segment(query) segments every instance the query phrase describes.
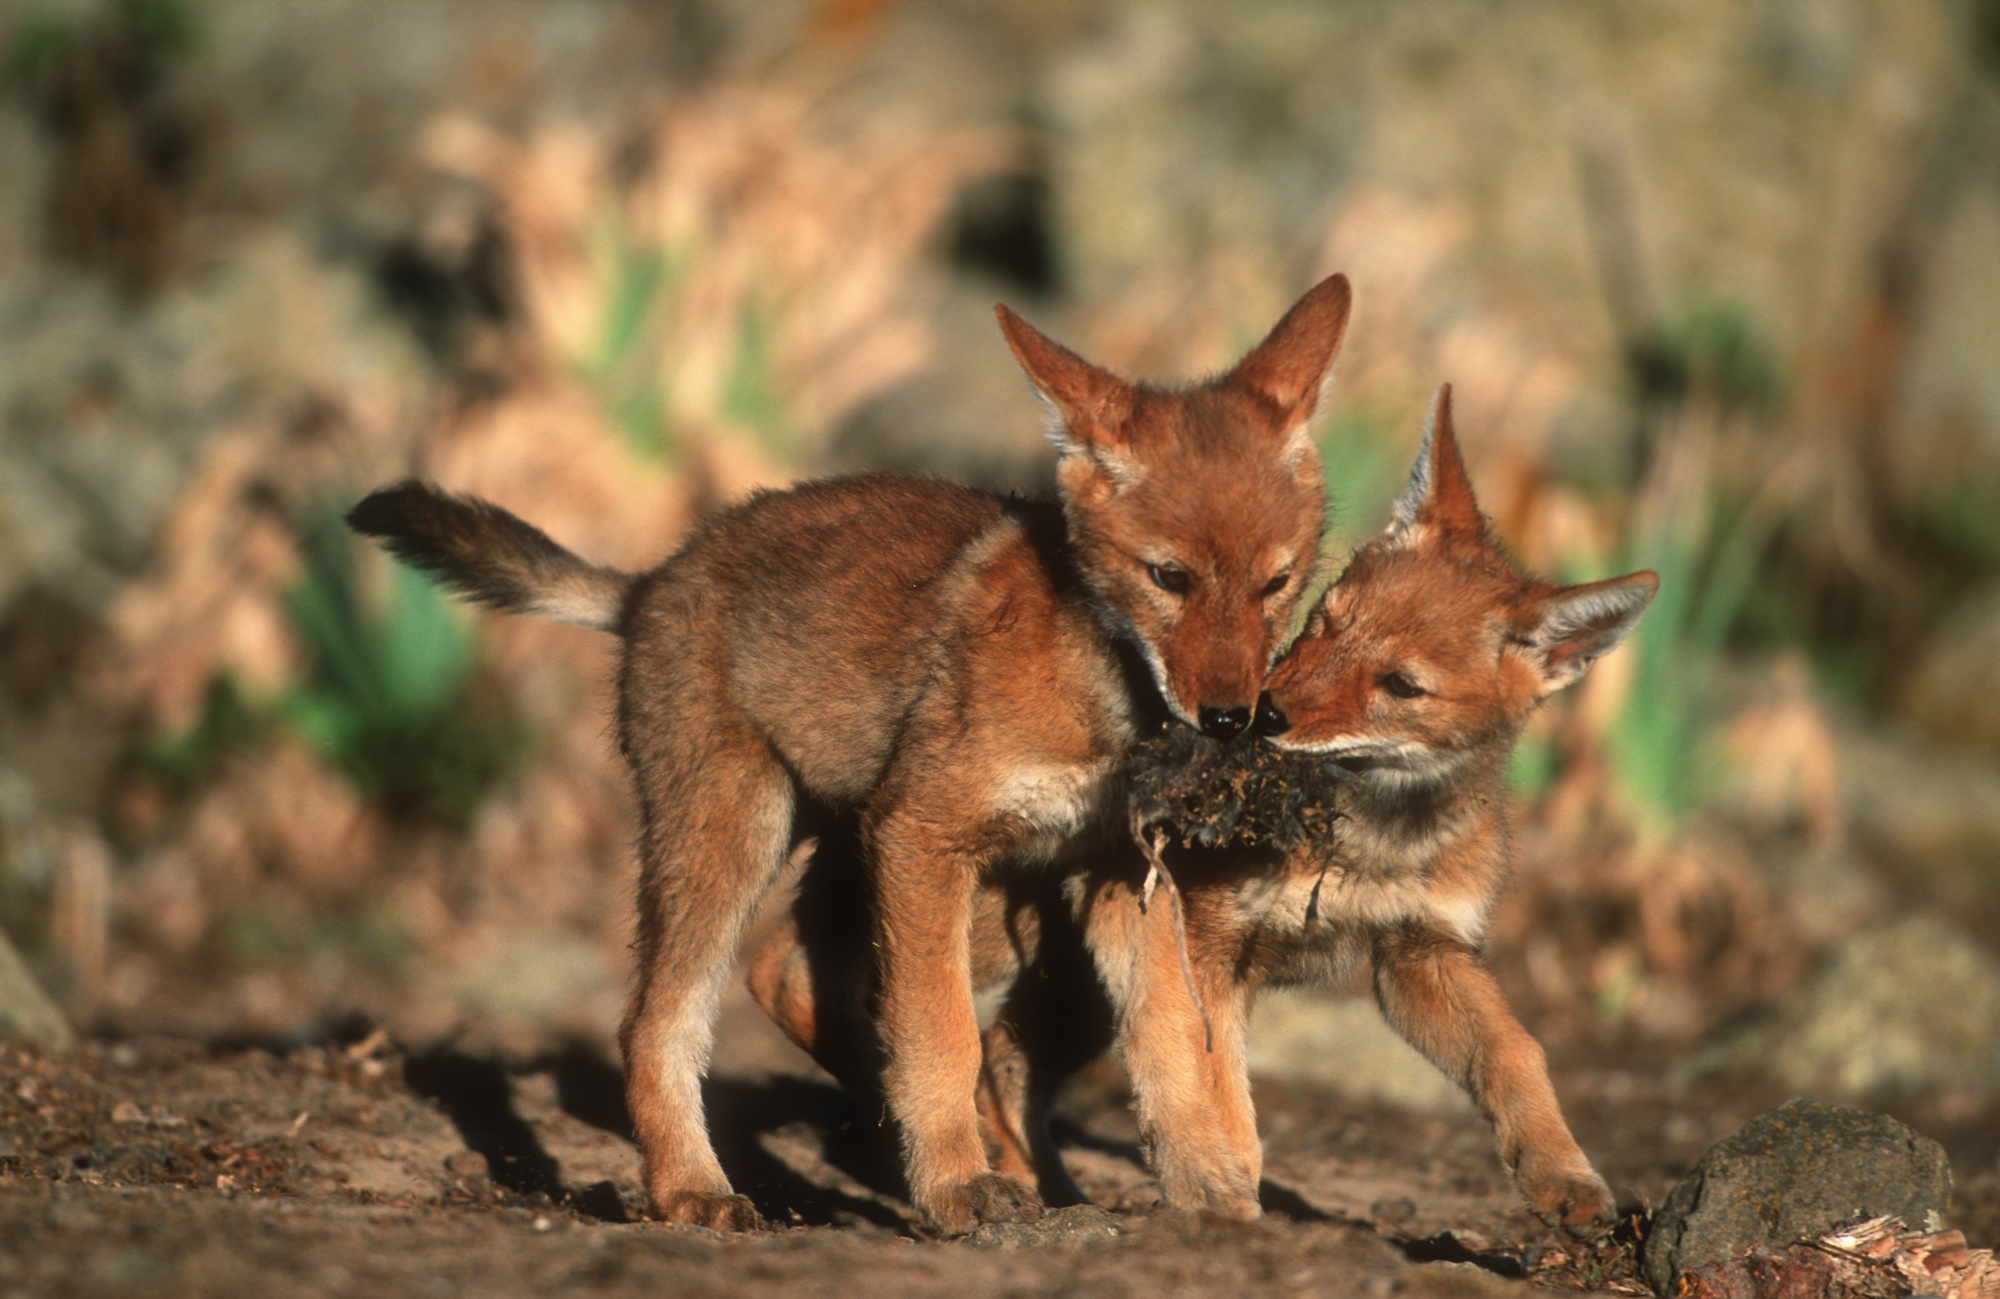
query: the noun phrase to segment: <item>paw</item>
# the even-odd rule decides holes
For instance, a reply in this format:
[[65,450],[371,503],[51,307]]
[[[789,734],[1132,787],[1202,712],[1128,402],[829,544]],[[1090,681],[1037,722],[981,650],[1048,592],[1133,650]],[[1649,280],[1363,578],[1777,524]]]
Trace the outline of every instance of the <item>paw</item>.
[[1033,1221],[1044,1212],[1043,1202],[1034,1189],[1013,1177],[995,1172],[986,1172],[923,1197],[919,1206],[930,1225],[941,1234],[949,1236],[962,1235],[985,1223]]
[[770,1224],[759,1214],[748,1198],[739,1194],[683,1191],[655,1199],[652,1205],[652,1216],[658,1221],[702,1226],[720,1232],[747,1232],[767,1230]]
[[1164,1206],[1171,1210],[1230,1220],[1246,1221],[1258,1218],[1262,1214],[1256,1174],[1241,1167],[1207,1167],[1199,1171],[1183,1168],[1164,1170],[1161,1177]]
[[1609,1225],[1615,1214],[1614,1200],[1606,1183],[1585,1161],[1568,1161],[1539,1167],[1525,1159],[1517,1175],[1517,1183],[1535,1215],[1552,1226],[1560,1226],[1577,1236],[1589,1236],[1600,1227]]
[[1123,1214],[1152,1213],[1165,1208],[1165,1191],[1157,1181],[1148,1179],[1133,1184],[1119,1193],[1114,1202],[1114,1211]]

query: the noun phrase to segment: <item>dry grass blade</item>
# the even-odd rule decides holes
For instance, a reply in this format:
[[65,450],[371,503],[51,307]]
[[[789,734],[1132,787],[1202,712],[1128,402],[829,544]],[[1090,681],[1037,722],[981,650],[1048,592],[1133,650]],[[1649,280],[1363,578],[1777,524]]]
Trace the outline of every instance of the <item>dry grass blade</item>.
[[1156,828],[1148,832],[1134,818],[1133,833],[1149,861],[1149,871],[1141,892],[1141,911],[1148,909],[1156,883],[1164,882],[1170,905],[1180,970],[1187,990],[1199,1016],[1204,1030],[1205,1051],[1213,1052],[1213,1026],[1203,998],[1194,978],[1186,935],[1185,914],[1180,891],[1162,856],[1166,834]]

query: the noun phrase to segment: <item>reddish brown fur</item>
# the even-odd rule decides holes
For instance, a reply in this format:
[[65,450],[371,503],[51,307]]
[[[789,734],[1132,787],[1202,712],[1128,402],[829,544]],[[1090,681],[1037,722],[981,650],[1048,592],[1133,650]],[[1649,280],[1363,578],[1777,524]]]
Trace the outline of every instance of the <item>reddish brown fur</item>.
[[[1209,1050],[1199,1012],[1186,993],[1167,907],[1141,907],[1138,869],[1129,861],[1078,876],[1072,904],[1110,1001],[1153,1164],[1169,1203],[1254,1216],[1261,1163],[1243,1058],[1243,1034],[1253,996],[1265,983],[1309,983],[1369,958],[1382,1011],[1398,1031],[1470,1093],[1494,1124],[1501,1154],[1537,1214],[1578,1229],[1609,1214],[1612,1199],[1566,1129],[1538,1046],[1519,1024],[1477,954],[1488,909],[1506,868],[1503,768],[1526,717],[1547,693],[1574,679],[1634,625],[1657,585],[1650,573],[1565,589],[1521,577],[1490,540],[1455,448],[1446,393],[1413,481],[1390,530],[1360,554],[1271,679],[1273,699],[1293,724],[1281,745],[1335,754],[1359,771],[1334,850],[1280,860],[1250,851],[1183,855],[1174,866],[1185,892],[1187,950],[1215,1037]],[[1033,1076],[1044,1095],[1062,1070],[1024,1046],[1039,1030],[1012,1004],[988,1038],[989,1072]],[[1038,1169],[1056,1163],[1030,1096],[1019,1090],[988,1110]],[[1050,958],[1047,943],[978,971],[1001,983]],[[825,1056],[845,1028],[794,1019],[793,1039]],[[763,1003],[811,1004],[811,986],[759,987]],[[974,947],[1002,952],[993,935],[974,930]],[[1024,1050],[1027,1060],[993,1060],[994,1050]],[[773,947],[796,948],[798,934],[784,933]],[[982,926],[1006,908],[982,908]]]
[[[1144,687],[1124,670],[1113,636],[1135,643],[1175,710],[1250,707],[1315,558],[1323,505],[1319,464],[1305,431],[1347,319],[1347,284],[1337,276],[1314,289],[1236,370],[1205,386],[1170,394],[1128,384],[1066,352],[1002,309],[1008,341],[1061,418],[1063,510],[1011,504],[935,481],[862,476],[759,497],[717,519],[656,572],[628,582],[620,608],[620,737],[641,801],[637,988],[621,1029],[629,1102],[655,1216],[734,1229],[758,1221],[748,1201],[732,1192],[708,1142],[699,1094],[716,998],[748,919],[798,838],[801,813],[833,808],[856,822],[873,913],[845,927],[874,937],[880,1050],[859,1042],[843,1067],[852,1075],[879,1060],[882,1091],[902,1131],[913,1198],[946,1231],[1033,1211],[1023,1146],[992,1172],[979,1132],[979,1106],[1023,1104],[983,1064],[973,993],[975,887],[981,879],[1021,880],[1117,837],[1122,809],[1119,775]],[[547,588],[597,592],[583,564],[502,511],[465,521],[473,504],[419,489],[396,510],[360,508],[404,554],[465,589],[503,592],[510,607],[538,607]],[[841,1007],[792,993],[805,966],[781,951],[759,959],[752,980],[787,1031],[820,1037]],[[1163,591],[1147,574],[1164,563],[1190,574],[1183,592]],[[485,567],[468,577],[467,536],[491,540],[471,547]],[[579,620],[605,613],[597,598]]]

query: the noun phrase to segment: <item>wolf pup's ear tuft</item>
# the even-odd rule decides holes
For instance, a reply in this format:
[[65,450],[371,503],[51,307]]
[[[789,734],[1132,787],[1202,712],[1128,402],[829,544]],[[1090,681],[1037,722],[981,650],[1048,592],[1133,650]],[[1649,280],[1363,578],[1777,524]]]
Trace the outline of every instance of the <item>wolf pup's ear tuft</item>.
[[1652,571],[1645,571],[1589,584],[1560,588],[1546,598],[1536,624],[1526,638],[1537,655],[1545,696],[1580,679],[1597,659],[1617,646],[1636,626],[1658,589],[1658,578]]
[[994,308],[1003,334],[1021,366],[1048,409],[1050,437],[1064,456],[1083,450],[1104,454],[1122,449],[1126,422],[1131,412],[1134,393],[1130,384],[1054,342],[1002,303]]
[[1264,397],[1276,406],[1282,414],[1281,435],[1290,438],[1316,414],[1324,391],[1329,383],[1348,323],[1353,298],[1347,277],[1337,273],[1320,282],[1288,310],[1262,342],[1237,363],[1228,379]]
[[1392,508],[1390,534],[1409,540],[1420,529],[1431,529],[1442,534],[1484,536],[1486,527],[1456,440],[1450,383],[1440,385],[1419,451],[1404,492]]

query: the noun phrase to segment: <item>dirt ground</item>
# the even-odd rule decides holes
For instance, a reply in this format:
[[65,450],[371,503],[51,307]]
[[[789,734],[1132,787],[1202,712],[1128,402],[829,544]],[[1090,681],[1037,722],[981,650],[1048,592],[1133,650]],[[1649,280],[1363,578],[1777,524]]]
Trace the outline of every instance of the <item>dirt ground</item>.
[[[1619,1236],[1583,1249],[1541,1228],[1519,1205],[1479,1120],[1367,1107],[1315,1090],[1266,1085],[1257,1097],[1267,1144],[1266,1218],[1254,1224],[1209,1222],[1153,1210],[1120,1080],[1109,1066],[1080,1081],[1065,1107],[1066,1159],[1098,1207],[1058,1211],[1036,1225],[988,1228],[961,1242],[926,1240],[900,1197],[889,1135],[834,1087],[791,1064],[735,1012],[723,1028],[731,1049],[710,1085],[711,1120],[732,1179],[788,1230],[739,1239],[643,1222],[616,1065],[591,1047],[513,1063],[447,1049],[404,1055],[383,1034],[296,1048],[147,1039],[87,1046],[65,1057],[0,1047],[0,1295],[34,1297],[152,1294],[755,1294],[896,1296],[947,1290],[986,1294],[1503,1294],[1536,1287],[1630,1294],[1631,1221]],[[1739,1086],[1674,1090],[1658,1069],[1557,1061],[1557,1081],[1582,1141],[1632,1208],[1655,1204],[1704,1147],[1779,1098]],[[2000,1113],[1926,1117],[1961,1169],[1960,1207],[1978,1223],[1995,1217],[2000,1191],[1990,1173]]]

